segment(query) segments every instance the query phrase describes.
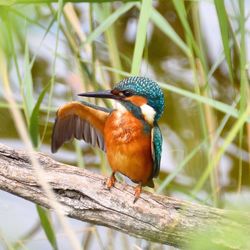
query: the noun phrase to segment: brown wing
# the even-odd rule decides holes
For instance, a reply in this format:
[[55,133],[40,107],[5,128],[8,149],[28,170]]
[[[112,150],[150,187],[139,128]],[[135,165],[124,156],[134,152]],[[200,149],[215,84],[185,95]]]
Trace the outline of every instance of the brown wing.
[[92,144],[93,146],[97,146],[101,149],[105,151],[105,147],[103,135],[104,125],[106,120],[109,115],[109,111],[104,109],[98,109],[98,107],[94,105],[90,105],[78,102],[71,102],[66,104],[59,108],[53,129],[51,149],[53,153],[57,151],[65,142],[69,141],[74,138],[81,140],[82,139],[88,143]]

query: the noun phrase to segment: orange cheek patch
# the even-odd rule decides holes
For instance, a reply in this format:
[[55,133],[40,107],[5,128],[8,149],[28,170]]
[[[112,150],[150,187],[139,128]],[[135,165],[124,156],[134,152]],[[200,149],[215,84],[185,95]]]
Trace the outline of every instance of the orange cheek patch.
[[128,97],[125,99],[136,105],[137,106],[141,106],[147,103],[147,99],[141,96],[130,96],[132,97]]

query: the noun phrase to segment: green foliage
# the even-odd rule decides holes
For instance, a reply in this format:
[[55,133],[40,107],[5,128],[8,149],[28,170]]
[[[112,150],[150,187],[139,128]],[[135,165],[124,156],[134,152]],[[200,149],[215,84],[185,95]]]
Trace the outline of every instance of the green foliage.
[[225,151],[239,132],[243,125],[246,121],[248,114],[249,116],[250,110],[250,106],[241,116],[237,121],[228,134],[222,146],[216,154],[214,158],[207,167],[197,183],[196,184],[193,191],[196,192],[200,190],[204,184],[209,175],[212,171],[214,167],[218,164],[222,156],[225,152]]
[[40,139],[39,132],[39,113],[41,104],[46,94],[49,90],[51,86],[51,82],[44,87],[44,88],[40,94],[36,103],[33,109],[30,117],[29,130],[32,142],[34,147],[37,148]]
[[36,206],[37,210],[41,223],[41,224],[48,239],[53,249],[56,250],[58,249],[57,245],[56,238],[54,231],[53,226],[51,223],[50,214],[45,209],[38,205]]
[[184,53],[188,56],[190,56],[190,51],[188,47],[182,40],[176,32],[165,18],[155,9],[153,9],[152,12],[151,19],[154,24],[168,37],[181,49],[182,49]]
[[147,30],[149,19],[151,15],[152,7],[152,0],[143,0],[142,3],[139,19],[138,24],[136,38],[134,50],[132,63],[131,70],[131,74],[134,75],[138,75],[140,72],[140,67],[141,63],[147,35]]
[[[59,102],[77,99],[71,89],[81,90],[106,89],[124,77],[142,74],[142,61],[146,61],[148,75],[152,75],[166,93],[166,112],[160,124],[164,131],[171,131],[164,134],[176,166],[169,174],[164,168],[157,182],[157,192],[164,194],[180,193],[197,202],[223,206],[225,201],[223,197],[231,192],[240,195],[242,187],[249,189],[249,163],[241,155],[250,151],[250,112],[249,81],[246,39],[249,33],[246,29],[247,15],[244,1],[233,2],[233,14],[229,12],[226,1],[216,0],[210,3],[214,7],[221,36],[214,39],[221,39],[222,48],[216,59],[212,60],[205,37],[206,31],[202,29],[200,19],[199,1],[186,1],[182,0],[162,1],[145,0],[123,1],[114,4],[112,0],[74,0],[77,4],[68,9],[64,8],[67,1],[45,0],[0,0],[0,52],[3,51],[8,70],[7,74],[10,80],[12,91],[16,97],[17,105],[23,112],[34,148],[38,149],[42,145],[49,145],[52,124]],[[240,232],[233,229],[226,232],[228,237],[222,240],[208,228],[191,236],[194,240],[186,249],[225,249],[229,246],[243,245],[248,239],[242,239]],[[100,172],[107,172],[105,157],[82,147],[77,141],[73,152],[77,159],[73,164],[83,167],[100,167]],[[56,233],[49,213],[38,205],[37,210],[41,225],[52,248],[57,250]],[[231,160],[232,170],[228,172],[229,184],[225,187],[219,182],[220,176],[221,160],[225,156]],[[131,20],[136,22],[136,31],[135,40],[128,41],[125,34]],[[9,106],[0,87],[0,119],[8,112]],[[90,229],[90,234],[96,237],[101,246],[105,246],[97,230]],[[181,67],[180,71],[167,67],[164,63],[173,61]],[[101,159],[100,166],[88,161],[88,155],[92,160],[93,153]],[[188,184],[180,183],[178,176],[187,177],[191,180]],[[181,143],[172,144],[172,137],[177,137]],[[0,126],[0,136],[4,137],[3,131],[10,131]],[[152,30],[152,38],[148,37],[150,26]],[[83,13],[81,6],[89,7]],[[83,245],[89,245],[87,236]],[[0,83],[6,81],[1,74]],[[232,156],[232,148],[236,148],[236,153]],[[222,65],[226,67],[227,71],[220,70]],[[32,39],[38,34],[39,40]],[[49,56],[43,56],[44,50]],[[215,242],[210,240],[217,237]]]
[[[198,250],[202,249],[207,250],[214,249],[218,250],[237,249],[249,249],[250,245],[247,235],[243,233],[239,229],[235,229],[233,226],[229,227],[225,225],[226,226],[222,226],[216,230],[210,226],[198,230],[194,234],[189,235],[193,240],[188,245],[186,249],[191,250]],[[250,221],[244,221],[244,219],[232,213],[228,215],[228,219],[233,219],[231,220],[238,221],[242,226],[242,230],[245,230],[245,226]]]
[[85,42],[86,43],[90,43],[90,44],[95,40],[101,35],[112,25],[124,14],[130,10],[131,8],[135,6],[135,3],[126,3],[112,13],[105,19],[101,22],[99,26],[92,31],[88,36]]
[[228,19],[224,3],[224,1],[216,0],[214,1],[215,5],[219,22],[221,34],[224,50],[225,55],[226,59],[229,69],[230,80],[233,82],[234,77],[233,76],[233,69],[231,57],[230,34],[230,28],[228,23]]

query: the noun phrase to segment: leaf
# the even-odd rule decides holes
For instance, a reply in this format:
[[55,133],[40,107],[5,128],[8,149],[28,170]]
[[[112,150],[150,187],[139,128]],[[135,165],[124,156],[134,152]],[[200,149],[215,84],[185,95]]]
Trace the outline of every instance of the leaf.
[[229,73],[230,79],[233,83],[233,68],[232,64],[230,47],[229,30],[229,25],[226,11],[224,3],[224,0],[216,0],[214,1],[217,13],[219,23],[221,34],[222,41],[224,49],[225,56],[229,69]]
[[168,22],[157,10],[153,9],[152,12],[151,19],[158,28],[175,43],[186,55],[190,55],[190,50],[187,45],[186,45],[175,31]]
[[218,151],[214,158],[210,162],[195,186],[193,190],[193,193],[196,194],[203,186],[205,182],[209,176],[213,169],[219,162],[222,156],[226,150],[227,148],[232,142],[246,121],[248,116],[250,112],[250,106],[248,106],[244,113],[241,115],[235,124],[229,132],[227,136],[224,140],[224,142],[220,149]]
[[32,110],[34,106],[35,101],[34,100],[33,85],[33,81],[31,71],[31,66],[29,56],[29,51],[28,40],[26,39],[25,45],[25,49],[24,68],[24,79],[22,82],[22,93],[24,101],[24,110],[26,115],[26,119],[29,121]]
[[131,69],[131,74],[134,75],[138,75],[140,70],[141,63],[146,40],[147,32],[147,27],[152,10],[152,0],[143,0],[142,2],[137,31],[136,39],[135,44]]
[[159,187],[156,192],[159,193],[161,193],[169,184],[186,166],[188,163],[197,153],[205,143],[206,142],[204,139],[204,141],[197,145],[185,158],[181,161],[179,165],[171,174],[166,177]]
[[196,41],[189,23],[187,13],[184,2],[184,0],[173,0],[173,3],[179,18],[181,22],[184,29],[188,45],[190,42],[190,51],[192,46],[196,54],[199,58],[203,66],[205,73],[207,70],[207,62],[203,53],[202,49],[200,48],[199,47]]
[[[170,91],[181,95],[186,97],[208,105],[226,114],[230,114],[233,117],[238,118],[240,117],[239,112],[237,109],[229,105],[213,99],[208,97],[202,96],[184,89],[165,83],[160,83],[158,82],[161,87]],[[250,122],[250,118],[248,115],[247,121]]]
[[56,250],[58,249],[56,239],[55,233],[50,219],[49,214],[47,211],[40,206],[38,205],[36,206],[37,210],[41,223],[41,224],[48,239],[53,249]]
[[34,148],[38,146],[39,138],[39,114],[40,106],[43,100],[46,93],[50,88],[51,84],[51,82],[49,82],[44,88],[40,94],[38,99],[33,110],[30,118],[29,131]]
[[90,33],[86,40],[86,43],[91,43],[99,36],[105,31],[116,21],[125,13],[129,10],[134,6],[135,6],[135,3],[127,3],[123,5],[110,15],[103,21],[101,23],[97,28]]

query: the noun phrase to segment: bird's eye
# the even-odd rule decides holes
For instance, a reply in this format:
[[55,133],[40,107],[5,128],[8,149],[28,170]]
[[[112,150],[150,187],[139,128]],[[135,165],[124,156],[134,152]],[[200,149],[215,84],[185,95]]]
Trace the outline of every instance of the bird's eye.
[[123,93],[123,95],[127,97],[132,96],[132,94],[129,90],[125,90],[121,93]]

